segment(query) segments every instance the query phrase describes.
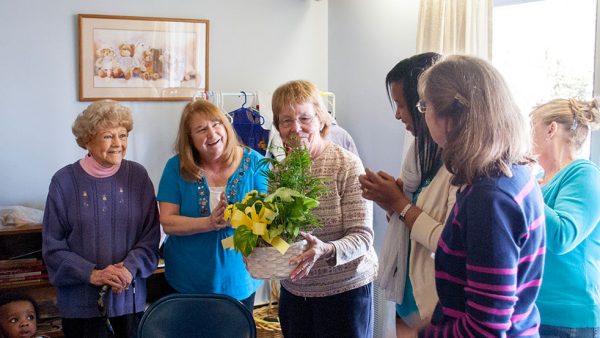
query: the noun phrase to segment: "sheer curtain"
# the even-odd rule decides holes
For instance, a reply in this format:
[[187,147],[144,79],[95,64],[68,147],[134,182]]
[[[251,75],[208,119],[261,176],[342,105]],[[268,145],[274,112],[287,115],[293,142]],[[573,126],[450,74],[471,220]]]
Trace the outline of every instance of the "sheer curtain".
[[417,32],[417,53],[428,52],[437,52],[443,54],[467,54],[481,57],[487,60],[491,59],[492,43],[492,20],[493,0],[421,0]]
[[[466,54],[476,56],[491,61],[492,55],[492,32],[493,0],[420,0],[420,5],[417,32],[417,53],[434,52],[447,55],[452,54]],[[405,154],[413,136],[407,133],[405,137],[404,148]]]

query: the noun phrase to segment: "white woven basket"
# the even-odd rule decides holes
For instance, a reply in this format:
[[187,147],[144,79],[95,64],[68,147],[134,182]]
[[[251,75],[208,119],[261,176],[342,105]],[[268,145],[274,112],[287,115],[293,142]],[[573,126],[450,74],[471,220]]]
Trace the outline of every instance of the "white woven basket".
[[306,250],[307,246],[306,240],[302,240],[294,243],[291,245],[284,255],[283,255],[273,247],[255,247],[251,254],[247,256],[246,265],[248,270],[255,279],[274,280],[288,279],[291,272],[297,265],[290,265],[289,262],[291,258],[296,256]]

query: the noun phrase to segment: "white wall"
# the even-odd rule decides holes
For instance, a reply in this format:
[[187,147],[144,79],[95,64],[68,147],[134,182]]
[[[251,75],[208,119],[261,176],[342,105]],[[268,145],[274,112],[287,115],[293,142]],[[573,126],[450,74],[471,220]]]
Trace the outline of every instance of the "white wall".
[[[85,152],[77,146],[70,130],[73,120],[89,103],[77,101],[78,75],[77,13],[182,18],[202,18],[210,20],[210,63],[209,67],[210,89],[222,91],[273,91],[280,83],[297,78],[311,79],[319,86],[326,89],[328,85],[327,30],[328,14],[327,1],[301,0],[220,0],[123,1],[107,0],[100,2],[69,0],[60,1],[28,0],[28,1],[0,1],[0,42],[3,47],[0,56],[2,75],[0,82],[0,205],[21,205],[43,208],[50,178],[61,167],[83,156]],[[131,135],[127,158],[141,163],[146,167],[156,187],[166,160],[170,157],[180,114],[185,102],[124,102],[132,109],[134,117],[134,129]]]
[[[322,89],[336,92],[338,120],[355,138],[366,167],[398,174],[405,128],[395,120],[385,93],[384,80],[386,73],[397,61],[414,54],[418,0],[339,0],[325,1],[303,0],[218,0],[126,1],[105,0],[101,3],[67,0],[56,3],[42,0],[0,2],[0,43],[7,48],[0,55],[2,70],[0,97],[0,205],[21,205],[43,208],[49,180],[55,171],[83,156],[84,151],[77,146],[70,130],[73,120],[89,103],[77,101],[78,75],[77,14],[82,13],[185,18],[204,18],[210,20],[210,89],[224,91],[255,90],[269,92],[285,81],[298,78],[311,79]],[[170,156],[179,116],[185,102],[148,102],[124,102],[133,110],[135,126],[131,136],[127,158],[144,164],[156,186],[166,160]],[[384,226],[383,216],[379,210],[376,214],[376,231]],[[380,245],[382,236],[377,236],[375,244]]]
[[[402,123],[396,120],[386,94],[385,79],[388,71],[399,61],[414,54],[416,50],[416,32],[419,0],[398,0],[345,0],[341,1],[331,0],[329,4],[329,89],[336,94],[336,115],[341,125],[349,131],[355,139],[365,166],[374,170],[384,170],[395,176],[399,175],[402,156],[404,136],[406,132]],[[387,224],[383,211],[376,206],[375,211],[375,246],[380,249]]]

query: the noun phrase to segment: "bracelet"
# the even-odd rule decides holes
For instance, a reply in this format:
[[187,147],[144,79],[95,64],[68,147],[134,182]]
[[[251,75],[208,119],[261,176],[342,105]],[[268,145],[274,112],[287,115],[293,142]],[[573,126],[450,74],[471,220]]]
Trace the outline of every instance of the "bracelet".
[[408,211],[412,206],[411,202],[410,204],[409,202],[403,209],[400,213],[399,216],[400,220],[405,221],[405,217]]

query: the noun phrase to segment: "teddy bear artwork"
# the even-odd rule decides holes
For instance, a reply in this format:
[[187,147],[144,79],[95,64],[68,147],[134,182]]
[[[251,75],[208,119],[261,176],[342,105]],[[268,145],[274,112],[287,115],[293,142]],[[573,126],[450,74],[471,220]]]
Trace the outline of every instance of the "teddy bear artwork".
[[160,50],[154,49],[149,49],[144,51],[142,55],[141,70],[141,77],[145,80],[158,80],[161,76],[158,71],[160,67],[156,66],[157,62],[155,56],[155,55],[159,55]]
[[[128,82],[135,81],[130,85],[147,83],[147,85],[161,81],[165,82],[155,85],[161,87],[184,87],[187,82],[199,79],[194,66],[188,61],[183,52],[176,49],[166,49],[156,48],[145,42],[139,41],[134,43],[124,42],[110,44],[104,43],[97,43],[94,66],[96,76],[107,81],[111,79]],[[195,86],[192,82],[186,86]]]
[[116,59],[116,55],[114,50],[110,46],[106,45],[102,45],[96,52],[97,59],[95,63],[96,69],[96,73],[99,77],[104,78],[108,77],[109,78],[113,77],[113,69],[117,67]]
[[138,75],[140,71],[139,65],[137,61],[134,57],[135,47],[133,44],[124,44],[119,45],[119,55],[117,59],[117,66],[114,70],[114,78],[120,78],[122,77],[128,80],[133,77],[134,73]]

